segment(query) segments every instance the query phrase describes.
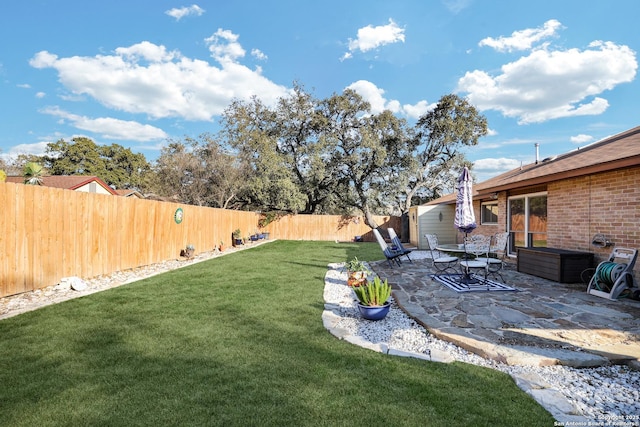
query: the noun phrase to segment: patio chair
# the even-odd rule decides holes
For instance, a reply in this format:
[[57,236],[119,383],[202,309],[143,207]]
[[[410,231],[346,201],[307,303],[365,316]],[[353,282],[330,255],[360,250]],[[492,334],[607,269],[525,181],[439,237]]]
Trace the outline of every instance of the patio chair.
[[453,273],[457,273],[456,267],[459,261],[459,258],[454,256],[449,256],[441,254],[437,249],[438,245],[438,236],[435,234],[425,234],[424,236],[427,240],[433,263],[434,269],[439,273],[444,273],[450,269]]
[[401,264],[399,257],[403,256],[403,252],[397,252],[392,250],[386,242],[380,233],[377,229],[373,229],[373,232],[388,262],[390,267],[393,268],[393,262],[395,262],[399,267]]
[[466,236],[464,239],[465,258],[459,262],[459,263],[463,270],[463,281],[467,281],[467,284],[476,282],[472,277],[472,270],[483,270],[484,279],[486,280],[488,273],[488,269],[489,263],[486,261],[489,257],[489,252],[491,237],[489,236],[479,234],[475,234],[470,236]]
[[402,244],[400,239],[395,232],[396,231],[392,228],[388,228],[389,237],[390,237],[392,244],[391,250],[392,249],[393,250],[402,252],[402,255],[406,257],[411,263],[412,261],[409,256],[409,254],[413,251],[405,248]]
[[593,276],[590,281],[587,289],[587,293],[607,299],[614,300],[618,298],[625,289],[635,287],[635,282],[633,270],[638,254],[637,249],[619,248],[614,248],[608,259],[600,263],[597,267]]
[[[509,232],[502,232],[491,236],[491,240],[489,248],[489,255],[486,257],[479,257],[475,259],[478,261],[482,261],[487,262],[487,277],[492,276],[498,276],[502,282],[505,282],[500,272],[504,268],[505,264],[504,260],[507,254],[507,247],[509,235]],[[490,256],[494,253],[495,257]]]

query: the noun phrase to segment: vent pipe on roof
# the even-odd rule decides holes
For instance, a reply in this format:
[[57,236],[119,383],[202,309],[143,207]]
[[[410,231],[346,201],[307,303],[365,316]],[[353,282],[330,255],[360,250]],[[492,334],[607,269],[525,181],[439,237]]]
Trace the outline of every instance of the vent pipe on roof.
[[538,164],[539,162],[539,143],[535,143],[535,147],[536,151],[535,156],[535,164]]

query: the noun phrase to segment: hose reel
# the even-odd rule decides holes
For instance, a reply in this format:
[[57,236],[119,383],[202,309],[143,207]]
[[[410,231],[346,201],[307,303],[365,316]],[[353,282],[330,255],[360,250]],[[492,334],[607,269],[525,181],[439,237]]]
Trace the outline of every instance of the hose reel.
[[602,262],[598,267],[594,275],[594,283],[595,287],[599,290],[605,290],[609,291],[612,285],[617,281],[627,268],[627,264],[621,264],[613,262]]
[[638,254],[638,250],[627,248],[615,248],[607,260],[600,263],[597,267],[591,279],[587,288],[587,293],[604,298],[613,300],[619,298],[623,292],[638,290],[634,287],[636,282],[633,274],[633,270]]

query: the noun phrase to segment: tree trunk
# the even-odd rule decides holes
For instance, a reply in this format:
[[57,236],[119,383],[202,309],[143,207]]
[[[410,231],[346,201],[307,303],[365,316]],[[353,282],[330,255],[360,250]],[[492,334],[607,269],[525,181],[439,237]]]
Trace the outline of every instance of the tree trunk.
[[363,209],[365,224],[368,225],[371,229],[375,229],[379,227],[375,220],[368,206],[367,207],[366,203]]

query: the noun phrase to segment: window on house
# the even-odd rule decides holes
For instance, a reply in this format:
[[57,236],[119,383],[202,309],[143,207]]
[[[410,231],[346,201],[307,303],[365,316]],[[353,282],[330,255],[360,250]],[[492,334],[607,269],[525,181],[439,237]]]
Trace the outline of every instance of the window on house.
[[498,224],[498,201],[493,201],[491,202],[485,202],[481,204],[481,224]]

